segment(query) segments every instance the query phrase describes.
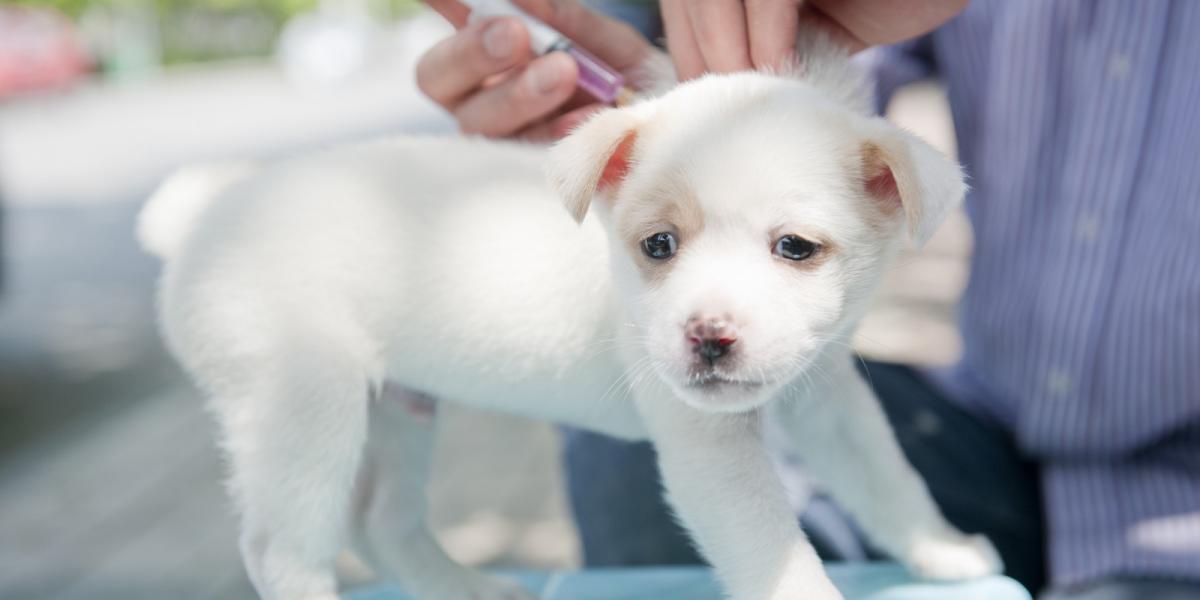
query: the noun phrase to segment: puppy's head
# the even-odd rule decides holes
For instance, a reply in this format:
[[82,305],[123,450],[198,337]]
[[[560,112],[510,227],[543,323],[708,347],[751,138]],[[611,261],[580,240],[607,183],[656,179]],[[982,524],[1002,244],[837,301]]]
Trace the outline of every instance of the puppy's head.
[[568,208],[578,221],[593,211],[608,227],[617,287],[651,365],[682,399],[697,409],[724,412],[751,410],[766,401],[779,386],[806,375],[818,357],[831,345],[845,345],[888,259],[907,236],[920,244],[961,198],[965,189],[958,166],[924,143],[806,80],[754,73],[707,77],[681,86],[659,98],[600,113],[557,145],[551,155],[551,177]]

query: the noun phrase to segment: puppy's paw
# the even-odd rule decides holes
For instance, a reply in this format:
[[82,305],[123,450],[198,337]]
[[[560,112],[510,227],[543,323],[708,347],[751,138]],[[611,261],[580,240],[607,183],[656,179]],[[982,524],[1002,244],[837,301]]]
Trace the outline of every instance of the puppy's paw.
[[844,600],[844,596],[832,582],[814,554],[811,558],[802,559],[799,564],[792,564],[792,568],[786,569],[778,576],[759,583],[768,587],[762,588],[757,585],[739,589],[731,596],[736,600],[747,599],[764,600]]
[[917,538],[906,561],[914,574],[926,579],[948,581],[972,579],[997,574],[1003,571],[1003,564],[998,553],[990,541],[984,535],[968,535],[952,530],[933,535],[923,535]]

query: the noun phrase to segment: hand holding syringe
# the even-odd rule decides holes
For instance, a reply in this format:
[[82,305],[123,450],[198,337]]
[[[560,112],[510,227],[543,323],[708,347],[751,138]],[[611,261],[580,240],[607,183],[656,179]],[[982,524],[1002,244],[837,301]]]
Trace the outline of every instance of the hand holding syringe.
[[518,8],[508,0],[463,0],[471,9],[469,22],[496,17],[514,17],[521,21],[527,28],[533,53],[540,56],[557,51],[565,52],[574,60],[578,69],[578,87],[591,95],[602,104],[623,104],[631,98],[633,92],[625,87],[625,77],[598,58],[569,39],[563,34]]
[[[653,47],[628,25],[593,12],[576,3],[546,0],[516,0],[512,3],[544,26],[513,16],[482,16],[504,14],[493,0],[478,0],[477,16],[470,18],[471,6],[457,0],[426,0],[429,4],[460,30],[425,53],[418,66],[418,84],[426,94],[453,113],[463,131],[495,137],[550,139],[559,137],[596,110],[616,99],[622,76],[641,64]],[[554,52],[562,47],[555,30],[575,45],[575,52]]]

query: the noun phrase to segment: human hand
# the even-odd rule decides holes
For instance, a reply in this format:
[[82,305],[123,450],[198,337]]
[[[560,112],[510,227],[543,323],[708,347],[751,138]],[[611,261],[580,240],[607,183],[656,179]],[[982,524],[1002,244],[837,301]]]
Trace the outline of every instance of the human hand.
[[801,26],[825,29],[834,40],[853,52],[872,45],[894,43],[926,33],[955,15],[965,7],[966,0],[800,0],[660,0],[668,48],[681,81],[697,77],[708,72],[729,72],[758,68],[779,67],[794,58],[796,37]]
[[[554,52],[538,57],[532,54],[528,30],[518,19],[509,17],[490,18],[468,23],[469,7],[457,0],[426,0],[427,4],[450,21],[458,31],[426,52],[417,64],[417,83],[422,92],[452,113],[463,132],[488,136],[546,140],[559,138],[601,106],[594,99],[577,89],[578,70],[574,61],[563,52]],[[626,76],[650,54],[652,46],[632,27],[589,10],[575,0],[511,0],[519,8],[557,30]]]

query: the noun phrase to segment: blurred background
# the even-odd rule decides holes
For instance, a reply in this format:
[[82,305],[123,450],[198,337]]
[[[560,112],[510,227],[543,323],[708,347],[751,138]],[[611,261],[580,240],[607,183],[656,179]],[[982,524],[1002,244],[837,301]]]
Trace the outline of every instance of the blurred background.
[[[220,463],[203,403],[160,346],[152,313],[156,262],[140,252],[131,234],[136,211],[157,183],[176,166],[214,160],[281,157],[341,142],[412,132],[454,134],[454,124],[416,91],[411,70],[418,55],[450,29],[412,0],[35,0],[17,3],[0,2],[0,599],[245,598],[253,595],[237,557],[235,524],[222,493]],[[453,557],[477,565],[561,568],[578,564],[577,542],[562,490],[556,430],[546,424],[444,407],[431,500],[433,527]],[[970,230],[958,214],[922,253],[905,255],[893,272],[857,343],[870,356],[928,364],[954,362],[959,346],[951,310],[965,282]],[[925,82],[902,91],[889,109],[891,117],[952,153],[952,129],[940,88]],[[347,560],[346,568],[357,578],[370,576]]]

